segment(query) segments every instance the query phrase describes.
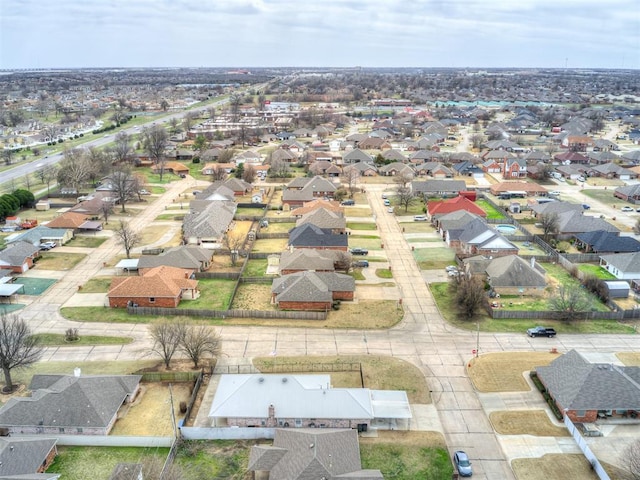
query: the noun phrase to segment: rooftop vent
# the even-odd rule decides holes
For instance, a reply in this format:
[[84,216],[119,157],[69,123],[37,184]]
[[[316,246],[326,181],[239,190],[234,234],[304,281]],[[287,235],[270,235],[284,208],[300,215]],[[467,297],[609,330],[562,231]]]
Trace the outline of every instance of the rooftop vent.
[[283,377],[282,379],[282,383],[287,383],[288,379],[287,377]]
[[258,380],[259,383],[263,383],[265,379],[263,378],[265,377],[259,377]]

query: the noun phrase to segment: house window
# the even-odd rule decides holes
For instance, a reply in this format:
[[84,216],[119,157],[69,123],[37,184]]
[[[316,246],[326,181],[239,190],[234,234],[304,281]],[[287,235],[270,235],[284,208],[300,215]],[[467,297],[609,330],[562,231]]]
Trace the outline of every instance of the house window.
[[59,433],[64,433],[65,430],[64,427],[59,427]]
[[77,433],[83,433],[83,429],[82,427],[78,427],[77,429]]
[[155,297],[150,297],[149,299],[149,303],[155,303]]
[[297,427],[301,427],[302,425],[302,420],[300,419],[296,419],[295,422],[295,426]]
[[575,413],[576,417],[584,417],[586,415],[586,411],[584,410],[576,410]]

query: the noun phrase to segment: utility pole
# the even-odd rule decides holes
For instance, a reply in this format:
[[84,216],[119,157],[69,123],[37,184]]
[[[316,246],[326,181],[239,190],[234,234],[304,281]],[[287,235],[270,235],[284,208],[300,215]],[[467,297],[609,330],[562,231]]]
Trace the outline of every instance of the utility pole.
[[475,357],[478,358],[479,354],[479,348],[480,330],[480,326],[479,322],[480,321],[476,322],[477,328],[476,344],[476,348],[475,353],[476,351]]

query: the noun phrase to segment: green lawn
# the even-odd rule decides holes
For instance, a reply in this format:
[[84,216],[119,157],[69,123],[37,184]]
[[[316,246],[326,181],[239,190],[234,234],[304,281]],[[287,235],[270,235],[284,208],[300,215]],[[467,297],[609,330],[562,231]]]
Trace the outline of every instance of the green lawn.
[[167,213],[158,215],[155,219],[155,220],[160,221],[181,221],[183,220],[185,215],[186,215],[186,212],[177,212],[175,213]]
[[268,263],[268,259],[249,259],[245,268],[242,275],[244,277],[264,277]]
[[259,229],[261,233],[286,233],[290,230],[296,226],[295,223],[291,222],[278,223],[270,222],[268,227]]
[[255,442],[230,441],[217,440],[213,441],[186,441],[180,446],[174,463],[181,471],[183,480],[220,479],[243,479],[247,468],[250,448]]
[[389,279],[393,278],[393,274],[391,270],[392,269],[377,269],[376,268],[375,273],[377,277],[385,279]]
[[81,247],[96,248],[103,244],[108,238],[107,237],[89,236],[75,236],[74,238],[65,244],[65,246],[74,247]]
[[53,346],[102,345],[123,345],[131,343],[133,339],[129,337],[101,336],[89,335],[83,335],[79,331],[79,340],[72,342],[65,341],[65,334],[59,334],[44,333],[32,335],[36,337],[41,345],[49,346]]
[[415,249],[413,252],[414,257],[418,264],[420,269],[424,270],[431,269],[440,269],[454,262],[455,254],[454,250],[447,247],[440,247],[438,248],[433,248]]
[[94,277],[88,280],[82,287],[81,293],[107,293],[112,281],[112,277],[102,276]]
[[379,237],[363,238],[359,236],[351,235],[349,238],[349,248],[364,248],[368,250],[381,250],[381,241]]
[[412,221],[410,222],[401,222],[402,231],[405,233],[431,233],[435,231],[433,226],[427,222],[416,222]]
[[[525,333],[527,329],[540,324],[540,319],[492,319],[482,309],[475,320],[469,322],[462,319],[455,307],[448,282],[429,283],[429,285],[439,309],[446,321],[460,328],[471,330],[477,329],[476,320],[480,322],[480,330],[487,332],[502,332]],[[593,320],[577,322],[570,324],[555,320],[544,320],[544,325],[555,328],[560,333],[616,333],[631,334],[635,333],[634,327],[609,320]]]
[[397,480],[413,480],[417,479],[430,480],[439,480],[453,477],[453,467],[446,448],[424,447],[416,445],[405,445],[393,443],[360,443],[360,449],[363,469],[379,469],[385,478]]
[[100,479],[107,479],[117,464],[122,462],[131,463],[138,463],[157,459],[163,463],[169,453],[169,448],[145,448],[123,447],[80,447],[58,446],[58,456],[46,473],[60,473],[62,478],[66,480],[84,480],[93,478]]
[[236,216],[257,216],[261,217],[265,214],[265,210],[262,208],[237,208],[236,212]]
[[494,207],[485,200],[484,199],[480,199],[475,201],[476,205],[483,209],[487,214],[487,219],[502,219],[507,218],[505,214]]
[[[546,271],[548,275],[558,280],[559,284],[569,289],[578,288],[582,288],[580,281],[570,275],[569,272],[558,264],[544,263],[540,261],[540,264]],[[609,311],[608,307],[605,305],[594,296],[590,294],[589,295],[592,300],[593,309],[600,311]]]
[[200,291],[200,297],[194,300],[182,300],[177,309],[197,309],[214,310],[227,309],[231,299],[231,295],[235,285],[235,280],[213,279],[201,279],[198,283],[198,287]]
[[376,224],[373,222],[368,223],[360,222],[348,222],[347,224],[347,228],[353,230],[376,230],[377,228]]
[[616,280],[616,277],[604,268],[599,265],[591,264],[578,264],[578,269],[582,272],[586,274],[592,275],[601,280]]
[[365,280],[365,277],[363,273],[361,268],[356,267],[352,269],[348,274],[354,278],[354,280]]

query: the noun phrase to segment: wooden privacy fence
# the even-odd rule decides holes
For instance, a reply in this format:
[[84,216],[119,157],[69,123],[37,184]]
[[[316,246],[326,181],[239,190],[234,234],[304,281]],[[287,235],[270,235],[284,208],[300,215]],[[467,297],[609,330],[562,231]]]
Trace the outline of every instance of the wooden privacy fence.
[[164,316],[189,316],[207,318],[252,318],[275,319],[304,320],[325,320],[327,316],[326,312],[287,311],[273,310],[242,310],[238,309],[222,310],[188,309],[149,307],[139,307],[127,306],[128,314],[135,315]]
[[[496,309],[494,308],[489,311],[490,316],[494,319],[558,319],[562,312],[552,311],[517,311],[505,309]],[[592,320],[596,319],[611,320],[622,320],[624,318],[624,311],[609,312],[592,311],[588,312],[583,312],[575,313],[575,320]]]

